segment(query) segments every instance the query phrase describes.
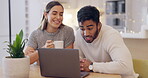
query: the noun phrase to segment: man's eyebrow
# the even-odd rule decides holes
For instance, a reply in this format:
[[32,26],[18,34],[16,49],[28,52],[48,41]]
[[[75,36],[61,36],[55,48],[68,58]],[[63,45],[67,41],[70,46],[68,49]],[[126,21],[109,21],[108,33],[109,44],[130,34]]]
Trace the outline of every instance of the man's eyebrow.
[[81,27],[85,27],[83,26],[78,26]]
[[85,27],[90,27],[95,25],[88,25]]
[[[90,27],[95,25],[87,25],[86,27]],[[85,26],[78,26],[80,27],[84,27]]]

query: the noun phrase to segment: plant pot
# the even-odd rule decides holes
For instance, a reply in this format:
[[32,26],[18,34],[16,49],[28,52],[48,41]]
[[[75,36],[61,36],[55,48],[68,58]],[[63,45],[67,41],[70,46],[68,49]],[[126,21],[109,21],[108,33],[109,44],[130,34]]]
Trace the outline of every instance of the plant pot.
[[29,78],[30,65],[30,61],[29,57],[21,58],[16,58],[4,57],[2,61],[3,70],[2,68],[3,72],[3,77],[6,78]]

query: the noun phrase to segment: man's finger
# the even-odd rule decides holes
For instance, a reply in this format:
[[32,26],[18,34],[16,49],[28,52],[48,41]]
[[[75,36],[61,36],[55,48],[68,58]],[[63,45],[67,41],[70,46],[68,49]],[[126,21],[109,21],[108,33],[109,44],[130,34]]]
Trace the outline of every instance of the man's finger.
[[81,71],[84,71],[84,68],[80,68]]
[[80,64],[80,67],[84,67],[84,65],[82,64]]
[[81,59],[80,62],[83,63],[86,61],[83,59]]

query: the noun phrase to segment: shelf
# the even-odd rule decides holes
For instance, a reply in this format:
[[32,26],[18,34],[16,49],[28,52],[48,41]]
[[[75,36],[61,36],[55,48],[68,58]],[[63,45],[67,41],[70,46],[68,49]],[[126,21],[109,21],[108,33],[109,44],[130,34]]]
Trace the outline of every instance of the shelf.
[[146,26],[142,26],[141,31],[142,32],[136,33],[120,33],[123,38],[127,38],[140,39],[148,39],[148,27]]
[[123,38],[127,38],[140,39],[148,39],[148,32],[146,33],[121,33],[121,35]]

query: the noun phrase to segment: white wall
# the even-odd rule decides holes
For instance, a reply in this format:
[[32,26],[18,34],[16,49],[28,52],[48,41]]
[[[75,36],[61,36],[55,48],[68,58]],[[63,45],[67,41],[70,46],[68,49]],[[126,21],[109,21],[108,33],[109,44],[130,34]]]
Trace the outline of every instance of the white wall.
[[[0,65],[1,63],[2,57],[6,56],[7,55],[9,54],[6,52],[6,49],[3,49],[7,47],[7,43],[2,43],[5,41],[9,41],[9,27],[8,29],[9,25],[9,21],[8,10],[8,0],[0,0]],[[12,12],[11,17],[12,21],[10,22],[12,22],[11,27],[12,25],[12,41],[14,38],[16,33],[17,33],[21,30],[19,29],[23,29],[24,31],[25,25],[25,0],[10,0],[11,2],[11,14]]]
[[29,6],[28,5],[29,11],[29,33],[30,33],[34,30],[38,28],[40,23],[43,11],[44,7],[43,6],[43,0],[41,3],[41,0],[28,0]]
[[147,5],[148,0],[126,0],[126,24],[127,30],[131,31],[129,30],[131,30],[135,32],[140,32],[141,28],[142,25],[146,25],[147,23],[146,22],[148,21],[146,17],[148,15],[147,8],[148,8]]
[[22,30],[25,31],[25,19],[26,21],[25,16],[25,0],[10,0],[11,2],[11,14],[12,22],[11,20],[12,24],[12,35],[13,39],[12,37],[13,40],[17,32],[18,34],[20,30],[20,29],[24,29]]
[[148,59],[148,39],[124,39],[125,44],[126,44],[129,49],[131,53],[133,58],[140,59]]
[[[25,9],[26,5],[25,4],[25,0],[10,0],[11,2],[11,16],[12,22],[11,20],[12,24],[12,41],[15,37],[16,33],[17,33],[21,30],[19,29],[23,29],[24,33],[24,38],[27,38],[25,37],[26,31],[26,25],[25,23],[26,19],[25,15],[26,13]],[[8,0],[0,0],[0,65],[1,63],[2,58],[6,56],[6,55],[10,55],[5,51],[7,50],[3,48],[6,48],[7,46],[6,42],[5,44],[2,42],[7,41],[9,41],[9,24],[8,7]],[[51,0],[46,1],[42,0],[28,0],[28,10],[29,18],[28,16],[29,23],[27,33],[29,33],[29,34],[34,30],[38,28],[40,23],[44,7],[44,3],[45,4]]]
[[0,0],[0,63],[1,65],[1,60],[3,56],[7,55],[6,50],[5,52],[4,47],[7,47],[5,46],[7,45],[2,42],[7,41],[9,40],[8,35],[9,35],[8,31],[9,33],[8,26],[9,26],[8,21],[9,23],[8,18],[8,0]]

